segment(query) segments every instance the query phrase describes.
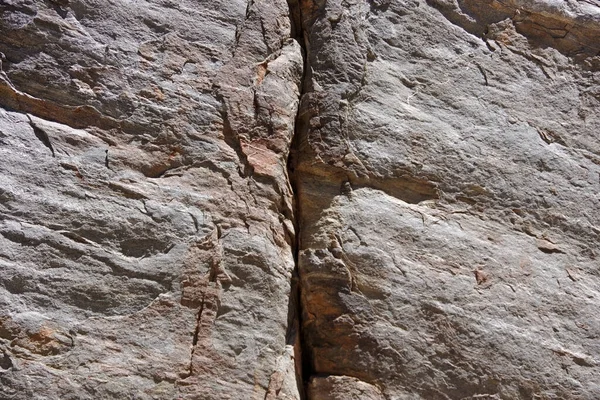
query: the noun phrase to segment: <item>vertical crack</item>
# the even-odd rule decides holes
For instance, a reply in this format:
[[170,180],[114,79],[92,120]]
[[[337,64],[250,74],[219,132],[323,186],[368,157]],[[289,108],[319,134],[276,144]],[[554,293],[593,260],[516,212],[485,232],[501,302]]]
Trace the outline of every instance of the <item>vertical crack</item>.
[[201,302],[197,316],[196,326],[193,337],[192,343],[192,347],[190,356],[189,371],[188,370],[189,376],[193,375],[193,361],[194,355],[198,341],[200,331],[202,322],[202,314],[204,310],[204,304],[205,296],[206,295],[202,294]]
[[[202,318],[202,314],[204,307],[204,295],[203,295],[201,300],[201,304],[197,315],[197,322],[195,331],[193,337],[193,343],[192,341],[193,346],[196,346],[198,339]],[[193,348],[192,351],[192,355],[193,355],[195,348]]]
[[223,135],[225,143],[230,146],[230,148],[234,150],[238,157],[240,164],[238,172],[242,179],[253,175],[254,170],[248,159],[247,155],[243,151],[239,135],[234,130],[231,125],[228,112],[226,99],[222,94],[217,92],[215,95],[218,100],[222,102],[222,108],[220,111],[223,122]]
[[[222,256],[222,246],[220,242],[222,234],[220,226],[216,224],[212,232],[199,241],[192,248],[185,263],[187,267],[186,276],[182,283],[182,295],[181,304],[191,309],[197,309],[196,318],[192,338],[192,343],[188,368],[181,378],[186,379],[194,375],[194,364],[200,362],[194,359],[197,351],[205,352],[207,348],[207,339],[210,333],[210,328],[214,323],[219,310],[221,291],[222,287],[231,283],[231,279],[221,265]],[[208,270],[200,272],[197,263],[208,264]]]
[[289,14],[291,25],[291,36],[299,43],[302,50],[303,64],[303,74],[300,81],[299,105],[294,122],[294,131],[288,155],[287,168],[288,177],[293,196],[293,216],[292,220],[295,232],[292,248],[295,267],[292,276],[289,307],[288,328],[286,343],[294,346],[296,375],[298,390],[302,399],[306,399],[306,381],[312,374],[312,361],[310,357],[310,352],[306,346],[305,339],[302,329],[302,319],[301,282],[299,272],[299,253],[301,246],[301,210],[298,197],[297,184],[297,177],[295,173],[295,167],[300,146],[300,130],[299,123],[301,111],[301,106],[305,88],[305,81],[307,73],[307,57],[302,17],[301,0],[288,0]]
[[32,128],[36,137],[51,151],[52,155],[52,157],[55,157],[55,152],[50,139],[46,131],[39,127],[33,120],[29,114],[26,114],[27,118],[29,119],[30,125]]

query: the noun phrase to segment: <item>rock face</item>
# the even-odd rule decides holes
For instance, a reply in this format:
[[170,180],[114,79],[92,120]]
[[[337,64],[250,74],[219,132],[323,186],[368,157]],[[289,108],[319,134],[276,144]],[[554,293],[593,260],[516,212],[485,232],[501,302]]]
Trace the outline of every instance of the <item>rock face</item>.
[[600,5],[597,1],[511,0],[320,0],[178,1],[4,0],[0,10],[0,399],[484,399],[600,399],[600,260]]
[[597,318],[600,217],[594,212],[600,205],[600,121],[598,117],[600,86],[600,7],[583,2],[413,1],[382,2],[318,1],[304,3],[303,22],[307,38],[307,75],[298,123],[299,149],[295,169],[300,208],[300,268],[305,346],[312,374],[348,375],[378,386],[387,399],[533,398],[590,399],[600,397],[600,324]]
[[0,332],[2,363],[0,398],[26,399],[173,398],[299,398],[293,352],[294,332],[288,328],[294,237],[292,198],[287,176],[287,156],[295,124],[303,66],[301,47],[293,38],[289,7],[285,1],[242,2],[11,1],[1,3],[0,50],[3,54],[0,90],[1,189],[0,222]]

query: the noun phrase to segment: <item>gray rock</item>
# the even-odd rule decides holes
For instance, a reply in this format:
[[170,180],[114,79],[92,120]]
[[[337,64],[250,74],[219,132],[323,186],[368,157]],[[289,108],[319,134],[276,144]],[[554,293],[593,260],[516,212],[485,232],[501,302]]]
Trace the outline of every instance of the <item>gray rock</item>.
[[8,0],[0,4],[0,256],[0,399],[532,399],[591,399],[600,398],[600,325],[597,320],[600,186],[600,5],[596,1],[512,0],[380,0],[170,1]]
[[597,303],[600,288],[596,273],[600,219],[591,210],[598,209],[599,171],[598,69],[599,6],[590,3],[537,1],[509,2],[406,1],[400,2],[323,1],[304,4],[303,17],[307,49],[308,73],[298,121],[299,149],[294,172],[300,204],[300,269],[305,347],[311,375],[348,375],[379,387],[387,398],[461,399],[482,398],[596,398],[600,395]]
[[313,377],[308,384],[308,397],[312,399],[325,400],[340,400],[344,399],[359,400],[381,400],[385,398],[376,386],[370,385],[355,378],[344,376],[329,376],[327,377]]
[[292,344],[296,340],[287,326],[293,269],[291,195],[287,181],[287,156],[296,117],[303,63],[300,46],[293,38],[287,2],[94,2],[73,0],[66,2],[4,2],[0,7],[0,50],[3,55],[0,82],[0,183],[0,397],[18,399],[157,398],[299,398]]

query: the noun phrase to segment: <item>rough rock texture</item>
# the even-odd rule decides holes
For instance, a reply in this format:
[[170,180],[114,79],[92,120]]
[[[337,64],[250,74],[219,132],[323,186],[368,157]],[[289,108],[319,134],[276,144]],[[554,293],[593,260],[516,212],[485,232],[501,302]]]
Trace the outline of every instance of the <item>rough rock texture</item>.
[[287,1],[34,1],[8,0],[0,4],[0,51],[3,55],[0,82],[0,258],[0,399],[195,398],[299,398],[293,353],[294,333],[288,329],[294,234],[286,163],[299,100],[303,61],[300,45],[293,39]]
[[533,399],[594,399],[600,397],[599,247],[600,167],[600,8],[598,3],[569,1],[314,1],[302,2],[307,51],[307,77],[299,114],[295,176],[300,208],[300,271],[303,309],[302,322],[309,373],[352,376],[379,387],[388,399]]
[[317,376],[310,379],[307,388],[307,397],[314,400],[383,400],[385,399],[380,391],[377,387],[361,381],[356,378],[345,376],[332,376],[322,377]]
[[600,399],[600,245],[600,2],[593,0],[251,0],[245,1],[5,0],[0,3],[0,283],[0,399]]

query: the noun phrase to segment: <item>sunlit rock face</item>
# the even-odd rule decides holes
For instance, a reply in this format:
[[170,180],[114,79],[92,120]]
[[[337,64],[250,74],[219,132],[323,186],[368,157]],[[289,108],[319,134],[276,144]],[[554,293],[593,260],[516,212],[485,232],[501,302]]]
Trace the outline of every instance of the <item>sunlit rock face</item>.
[[288,327],[294,240],[291,193],[287,176],[287,156],[294,130],[303,66],[301,47],[294,36],[289,5],[283,0],[264,2],[228,1],[10,1],[0,4],[0,51],[3,55],[0,82],[0,270],[0,398],[25,399],[134,399],[276,398],[299,398],[292,346],[295,338]]
[[210,1],[6,0],[0,8],[0,399],[361,399],[600,399],[600,273],[600,3],[594,0],[258,0]]

